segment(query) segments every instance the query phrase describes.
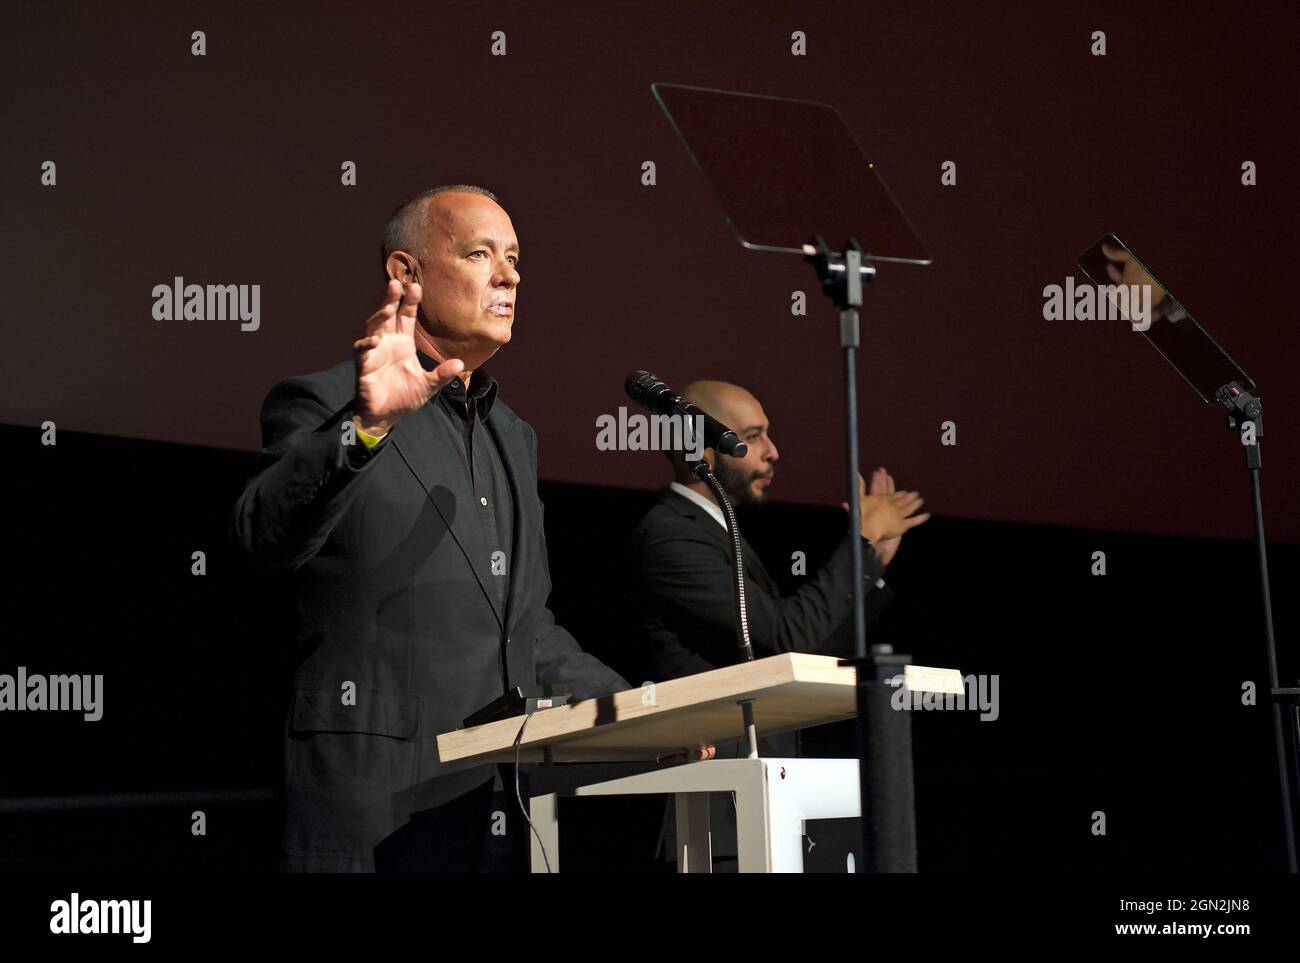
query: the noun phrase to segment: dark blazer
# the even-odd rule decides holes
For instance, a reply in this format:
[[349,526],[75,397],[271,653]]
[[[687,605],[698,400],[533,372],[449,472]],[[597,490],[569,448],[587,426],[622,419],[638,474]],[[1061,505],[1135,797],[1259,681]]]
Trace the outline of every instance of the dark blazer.
[[[703,509],[671,488],[663,491],[632,533],[627,550],[628,613],[632,635],[643,648],[643,668],[652,680],[666,680],[738,662],[731,542],[725,530]],[[847,656],[852,647],[851,544],[847,533],[826,564],[793,594],[784,597],[753,547],[742,537],[746,595],[751,641],[756,659],[788,651]],[[711,809],[714,866],[720,869],[734,862],[736,830],[734,809],[726,802]],[[864,572],[867,580],[866,613],[868,632],[888,605],[893,590],[874,586],[884,570],[864,539]],[[801,757],[801,733],[760,734],[759,753],[767,758]],[[743,758],[747,748],[737,741],[717,745],[718,758]],[[664,838],[671,851],[672,822]]]
[[[652,679],[677,678],[739,661],[730,542],[724,529],[704,510],[672,489],[666,489],[634,530],[627,551],[630,613],[646,650]],[[755,658],[788,652],[848,655],[851,647],[851,544],[847,534],[825,565],[794,593],[784,598],[754,549],[743,539],[747,611]],[[894,595],[889,587],[875,587],[884,569],[864,539],[864,565],[868,631]]]
[[[435,400],[402,419],[374,449],[343,444],[342,422],[349,419],[356,381],[351,360],[326,371],[282,381],[271,390],[262,407],[262,462],[233,509],[232,535],[293,601],[292,682],[285,724],[283,869],[372,871],[375,846],[419,812],[480,785],[494,774],[491,766],[447,767],[437,762],[436,737],[513,685],[541,683],[586,699],[630,687],[620,676],[583,651],[546,608],[551,586],[537,480],[537,438],[532,428],[497,398],[487,419],[514,492],[513,549],[508,557],[509,595],[503,608],[492,575],[491,550],[471,523],[472,490],[455,446],[464,446]],[[343,702],[346,683],[355,685],[355,705]]]

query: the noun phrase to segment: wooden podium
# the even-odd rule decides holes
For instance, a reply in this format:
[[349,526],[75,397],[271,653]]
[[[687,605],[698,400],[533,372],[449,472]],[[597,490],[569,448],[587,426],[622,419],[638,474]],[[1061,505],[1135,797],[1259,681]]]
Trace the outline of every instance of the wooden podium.
[[[804,654],[783,654],[537,712],[527,719],[514,717],[437,736],[440,760],[515,761],[517,740],[520,761],[603,763],[649,762],[684,749],[732,742],[743,738],[741,700],[750,699],[759,736],[771,735],[852,718],[856,712],[855,670],[830,657]],[[613,779],[593,775],[591,766],[574,767],[576,779],[567,789],[530,796],[529,815],[537,832],[531,839],[533,871],[558,871],[558,795],[586,796],[656,793],[675,795],[679,872],[712,872],[707,792],[736,793],[738,869],[742,872],[802,872],[802,823],[807,819],[860,816],[860,791],[857,759],[715,759],[665,766]]]

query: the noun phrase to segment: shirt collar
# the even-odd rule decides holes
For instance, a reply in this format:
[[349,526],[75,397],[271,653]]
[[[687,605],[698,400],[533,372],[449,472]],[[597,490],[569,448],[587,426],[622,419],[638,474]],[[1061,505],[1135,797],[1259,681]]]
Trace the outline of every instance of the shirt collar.
[[[475,403],[479,419],[487,419],[499,390],[498,384],[485,367],[474,371],[472,397]],[[456,378],[439,392],[441,396],[454,403],[453,408],[463,416],[467,415],[466,406],[468,398],[463,379]],[[423,369],[431,372],[442,362],[417,347],[417,356]]]
[[670,489],[691,501],[710,514],[725,531],[727,527],[726,519],[720,507],[709,498],[675,481],[670,484]]

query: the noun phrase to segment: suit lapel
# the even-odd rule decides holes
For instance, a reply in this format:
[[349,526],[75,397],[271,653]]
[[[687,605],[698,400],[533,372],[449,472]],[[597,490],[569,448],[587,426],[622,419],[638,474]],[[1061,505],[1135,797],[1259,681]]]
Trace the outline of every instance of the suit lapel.
[[[499,623],[504,627],[505,620],[491,568],[490,552],[471,519],[459,516],[457,508],[467,509],[473,501],[464,467],[464,451],[456,449],[463,444],[455,435],[455,429],[434,406],[440,403],[435,397],[417,411],[399,421],[393,429],[392,443],[421,485],[464,555]],[[503,461],[508,462],[503,450]]]
[[748,575],[770,593],[776,591],[776,586],[757,552],[742,536],[742,547],[745,567]]
[[507,561],[507,597],[504,623],[507,627],[516,607],[515,603],[523,581],[518,566],[522,560],[521,547],[521,534],[532,521],[524,516],[522,486],[531,483],[528,474],[520,469],[529,464],[529,453],[524,442],[524,433],[518,429],[522,422],[497,400],[488,416],[486,424],[494,439],[506,473],[513,501],[512,543],[510,556]]
[[[676,491],[669,489],[664,497],[682,514],[694,519],[696,523],[705,529],[724,551],[730,565],[733,554],[733,548],[729,534],[713,517]],[[765,590],[774,591],[775,585],[757,553],[744,537],[742,531],[741,535],[742,551],[746,573],[750,579],[763,586]]]

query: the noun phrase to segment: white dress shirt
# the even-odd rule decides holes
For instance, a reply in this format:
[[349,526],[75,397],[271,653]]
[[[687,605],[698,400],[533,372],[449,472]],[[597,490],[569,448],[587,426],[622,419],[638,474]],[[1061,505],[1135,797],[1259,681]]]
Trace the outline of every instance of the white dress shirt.
[[680,483],[675,481],[669,486],[672,490],[695,503],[711,515],[725,531],[727,527],[726,519],[719,505],[712,500]]

